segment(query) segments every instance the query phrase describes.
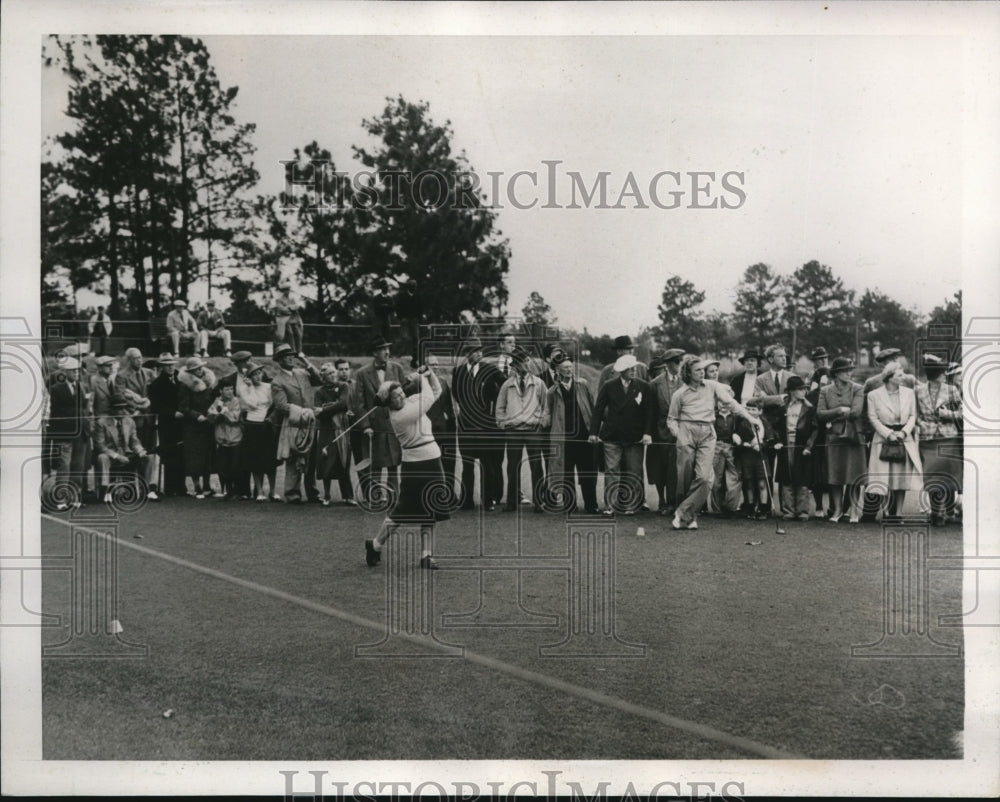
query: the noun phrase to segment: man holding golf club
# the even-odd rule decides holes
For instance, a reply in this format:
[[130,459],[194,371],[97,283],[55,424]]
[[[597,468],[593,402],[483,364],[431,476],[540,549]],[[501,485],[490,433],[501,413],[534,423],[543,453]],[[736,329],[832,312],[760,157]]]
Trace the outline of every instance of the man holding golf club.
[[731,389],[722,383],[705,379],[706,361],[690,355],[681,365],[681,375],[684,385],[672,395],[667,421],[669,429],[676,439],[678,487],[689,487],[687,495],[678,505],[671,524],[673,529],[697,529],[697,513],[704,506],[713,483],[713,465],[716,441],[715,422],[717,404],[728,407],[734,414],[750,422],[759,437],[763,435],[763,425],[736,401]]

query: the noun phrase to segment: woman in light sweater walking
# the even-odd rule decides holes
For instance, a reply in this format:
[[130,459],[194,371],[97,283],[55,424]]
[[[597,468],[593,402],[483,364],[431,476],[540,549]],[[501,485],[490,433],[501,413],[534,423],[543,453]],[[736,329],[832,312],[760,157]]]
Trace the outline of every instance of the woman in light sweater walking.
[[408,397],[399,382],[383,382],[377,393],[378,403],[388,407],[390,423],[402,449],[399,498],[374,539],[365,541],[367,565],[374,566],[380,562],[382,548],[392,531],[401,524],[419,525],[421,536],[421,568],[434,570],[438,567],[432,556],[432,540],[435,523],[451,518],[448,512],[448,491],[441,462],[441,451],[432,434],[432,424],[425,414],[441,393],[441,387],[436,375],[425,366],[421,366],[418,376],[410,377],[419,383],[419,391]]

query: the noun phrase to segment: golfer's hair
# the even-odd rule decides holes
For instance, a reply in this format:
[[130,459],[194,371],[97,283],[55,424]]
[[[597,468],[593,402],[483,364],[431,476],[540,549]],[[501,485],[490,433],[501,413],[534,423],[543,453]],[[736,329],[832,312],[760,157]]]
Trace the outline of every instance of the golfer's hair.
[[379,405],[383,406],[387,405],[390,396],[394,389],[401,388],[400,382],[390,381],[384,381],[379,387],[376,394],[377,400]]
[[682,381],[686,383],[690,382],[692,378],[692,372],[694,365],[700,361],[700,357],[693,355],[684,355],[680,370],[680,376]]

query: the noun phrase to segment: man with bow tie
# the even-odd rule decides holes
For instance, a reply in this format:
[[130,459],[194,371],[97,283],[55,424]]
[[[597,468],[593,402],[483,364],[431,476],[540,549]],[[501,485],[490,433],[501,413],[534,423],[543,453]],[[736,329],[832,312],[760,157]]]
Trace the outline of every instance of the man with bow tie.
[[644,447],[652,442],[649,430],[651,418],[650,410],[652,402],[649,383],[635,377],[639,362],[632,354],[624,354],[614,364],[615,378],[605,383],[599,390],[592,419],[590,442],[602,441],[605,464],[605,515],[612,515],[617,512],[633,516],[644,503],[643,461]]

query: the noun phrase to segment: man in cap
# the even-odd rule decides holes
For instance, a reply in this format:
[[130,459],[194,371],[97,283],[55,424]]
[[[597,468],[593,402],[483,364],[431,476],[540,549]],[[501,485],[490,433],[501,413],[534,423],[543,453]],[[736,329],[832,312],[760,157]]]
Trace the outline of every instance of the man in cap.
[[399,490],[399,467],[401,463],[402,452],[389,418],[389,409],[378,401],[378,391],[383,382],[396,382],[402,385],[406,379],[403,367],[395,361],[390,361],[391,342],[380,336],[373,339],[371,346],[372,362],[358,370],[355,376],[355,410],[356,420],[367,414],[366,419],[358,424],[364,436],[363,443],[366,458],[370,458],[370,464],[359,471],[359,482],[362,499],[370,505],[376,501],[375,491],[381,479],[384,468],[387,473],[387,485],[392,498],[397,498]]
[[96,350],[98,356],[105,356],[106,340],[112,333],[112,322],[109,316],[105,311],[105,306],[98,306],[96,312],[90,319],[88,323],[88,335],[91,342],[91,351],[94,352],[93,343],[94,338],[98,341],[98,347]]
[[680,374],[684,384],[672,396],[668,419],[668,425],[677,442],[677,458],[678,488],[687,488],[687,496],[677,505],[671,525],[673,529],[697,529],[697,514],[705,504],[713,484],[716,437],[715,423],[718,406],[726,406],[736,415],[748,421],[760,437],[763,432],[763,424],[736,401],[730,388],[719,382],[705,379],[705,368],[708,362],[689,355],[682,364]]
[[496,366],[483,361],[483,346],[478,337],[471,337],[463,345],[465,362],[456,366],[452,374],[452,391],[455,404],[458,428],[458,439],[462,466],[461,509],[472,509],[475,461],[480,460],[481,502],[485,510],[494,511],[503,494],[502,471],[504,444],[496,422],[496,401],[505,378]]
[[154,466],[153,461],[139,438],[134,422],[129,412],[131,401],[126,395],[116,392],[111,401],[111,414],[99,418],[96,424],[94,439],[97,467],[99,475],[99,496],[105,502],[113,501],[109,492],[113,469],[118,473],[127,472],[141,477],[150,488],[147,498],[152,501],[158,501],[158,495],[152,483]]
[[559,381],[559,364],[568,358],[564,350],[556,344],[549,343],[544,346],[542,354],[547,366],[541,371],[540,377],[548,390]]
[[602,441],[605,464],[605,498],[607,506],[605,514],[612,515],[617,512],[633,516],[644,503],[643,460],[643,448],[652,442],[650,432],[652,396],[648,382],[636,377],[638,362],[632,354],[624,354],[614,364],[615,379],[604,384],[598,392],[591,424],[591,443]]
[[[317,370],[307,361],[302,353],[296,354],[290,345],[282,343],[275,350],[273,357],[279,368],[271,381],[272,409],[270,420],[273,425],[285,432],[289,426],[297,426],[304,413],[315,416],[321,410],[314,406],[314,387],[322,385],[322,378]],[[307,501],[320,503],[319,491],[315,483],[315,453],[311,448],[306,453],[295,453],[287,448],[283,448],[279,439],[278,458],[285,460],[284,494],[286,503],[302,503],[300,483],[304,484]],[[296,360],[304,364],[305,368],[295,367]],[[283,442],[287,444],[290,438],[285,436]]]
[[180,353],[180,340],[193,341],[193,347],[197,349],[199,337],[197,322],[187,309],[187,303],[181,299],[177,299],[173,301],[173,308],[166,318],[166,326],[172,345],[172,353],[178,357]]
[[672,396],[683,384],[680,377],[680,364],[685,353],[683,349],[670,348],[659,357],[664,362],[664,371],[650,382],[652,424],[649,428],[653,443],[646,450],[646,468],[648,481],[656,487],[658,498],[658,513],[666,517],[675,508],[678,501],[676,440],[669,428],[667,420]]
[[179,408],[179,392],[176,373],[177,359],[169,352],[160,353],[158,360],[158,375],[149,383],[148,394],[150,402],[150,412],[156,416],[158,439],[157,451],[163,466],[163,496],[186,496],[185,468],[183,458],[183,416]]
[[[634,345],[629,335],[622,335],[614,338],[614,345],[616,352],[616,361],[604,366],[599,376],[598,383],[598,393],[605,383],[616,377],[617,373],[614,366],[621,357],[627,355],[634,355]],[[645,364],[636,360],[634,377],[643,381],[648,381],[648,370]]]
[[86,479],[87,459],[90,448],[89,407],[79,376],[81,364],[75,357],[59,355],[56,361],[56,368],[47,386],[49,406],[46,431],[57,484],[66,484],[72,493],[72,502],[66,500],[61,493],[57,493],[57,509],[61,511],[68,509],[69,505],[80,506]]
[[546,388],[541,379],[528,371],[528,352],[516,347],[511,355],[512,375],[500,386],[496,406],[497,427],[504,433],[507,458],[507,503],[504,510],[511,511],[517,509],[517,501],[520,497],[521,469],[524,452],[527,452],[530,471],[534,512],[541,513],[543,509],[541,497],[544,493],[544,475],[542,467],[542,450],[541,427],[545,412]]
[[91,404],[92,413],[95,419],[110,414],[110,404],[114,389],[114,383],[112,377],[114,366],[117,360],[112,356],[102,355],[96,359],[97,372],[90,378],[88,391],[92,393]]
[[199,349],[203,358],[208,358],[208,339],[217,339],[222,340],[225,356],[229,357],[231,353],[231,335],[225,324],[223,313],[217,309],[215,300],[210,298],[206,302],[206,308],[199,312],[197,320],[199,332]]

